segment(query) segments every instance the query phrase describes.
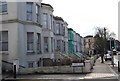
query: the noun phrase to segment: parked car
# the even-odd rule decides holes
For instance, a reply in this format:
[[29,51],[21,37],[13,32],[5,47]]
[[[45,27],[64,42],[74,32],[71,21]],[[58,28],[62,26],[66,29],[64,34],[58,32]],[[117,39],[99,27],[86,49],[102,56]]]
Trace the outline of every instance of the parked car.
[[105,61],[109,60],[113,59],[112,58],[111,54],[107,54],[109,53],[105,54]]

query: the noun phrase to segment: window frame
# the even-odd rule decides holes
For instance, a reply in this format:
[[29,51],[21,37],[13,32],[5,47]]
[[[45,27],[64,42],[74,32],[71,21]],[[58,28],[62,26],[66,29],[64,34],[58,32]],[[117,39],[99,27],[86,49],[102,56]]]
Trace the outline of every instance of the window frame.
[[[8,31],[0,31],[0,36],[1,34],[0,38],[1,36],[0,43],[1,47],[0,51],[1,51],[5,52],[9,50],[8,47]],[[7,32],[7,37],[5,41],[3,39],[4,35],[3,37],[3,32]],[[3,47],[3,46],[6,42],[7,44],[7,48],[5,48],[5,49],[6,50],[2,50],[4,49]],[[5,46],[6,47],[6,44]]]
[[48,14],[47,13],[43,13],[43,28],[49,29],[48,28]]
[[60,34],[60,23],[56,23],[56,34]]
[[[49,52],[49,38],[48,37],[44,37],[44,52],[47,53]],[[47,41],[46,43],[45,41]],[[48,47],[46,48],[46,47]],[[46,49],[47,49],[47,50]]]
[[54,40],[52,36],[51,39],[51,52],[54,52],[54,42],[53,44]]
[[56,51],[61,51],[61,40],[56,40]]
[[39,33],[37,33],[37,53],[41,53],[41,34]]
[[[34,32],[27,32],[27,52],[34,52]],[[28,33],[33,35],[33,38],[32,38],[33,40],[32,41],[28,39]],[[30,47],[28,45],[31,44],[33,45]],[[31,47],[32,47],[32,48]]]
[[[32,21],[32,18],[33,16],[32,17],[33,13],[33,2],[27,2],[26,5],[26,20],[28,21]],[[31,11],[28,10],[28,4],[31,4]],[[29,20],[28,15],[28,14],[31,15],[31,18]]]
[[53,27],[53,17],[54,16],[50,15],[50,28],[52,31]]
[[[5,1],[1,2],[3,1],[0,1],[0,5],[1,9],[0,8],[0,13],[7,13],[8,12],[7,8],[8,10],[7,2]],[[4,9],[3,10],[4,7],[5,5],[5,11],[3,11]]]
[[40,7],[37,3],[36,6],[36,22],[39,23],[40,23],[40,14],[39,16],[40,12]]

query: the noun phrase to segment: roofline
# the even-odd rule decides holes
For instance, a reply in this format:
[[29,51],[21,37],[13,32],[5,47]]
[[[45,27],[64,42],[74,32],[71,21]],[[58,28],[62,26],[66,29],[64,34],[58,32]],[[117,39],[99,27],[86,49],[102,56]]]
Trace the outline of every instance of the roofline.
[[64,22],[63,18],[62,17],[54,16],[52,17],[56,20],[62,20]]
[[88,35],[83,38],[94,37],[92,35]]
[[45,5],[51,7],[53,10],[53,8],[50,4],[42,3],[41,2],[41,6]]

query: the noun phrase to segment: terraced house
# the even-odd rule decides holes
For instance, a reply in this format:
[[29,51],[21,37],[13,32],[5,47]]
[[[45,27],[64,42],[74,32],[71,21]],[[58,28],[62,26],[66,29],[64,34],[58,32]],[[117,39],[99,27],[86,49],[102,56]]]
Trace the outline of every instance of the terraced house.
[[84,52],[84,38],[79,35],[81,34],[76,33],[72,28],[68,28],[68,52],[69,54],[73,54],[78,57],[81,58],[81,54],[85,53]]
[[[6,69],[12,69],[12,65],[10,68],[9,64],[13,64],[14,62],[17,66],[17,68],[22,67],[35,67],[40,66],[40,61],[42,50],[41,40],[42,34],[42,30],[41,13],[41,0],[38,1],[40,2],[2,2],[2,8],[3,8],[1,12],[2,18],[2,20],[0,21],[2,25],[2,29],[1,33],[2,37],[1,44],[2,42],[2,51],[1,49],[3,64],[3,68]],[[8,64],[6,64],[7,62]]]
[[52,65],[52,63],[54,59],[54,32],[53,28],[54,30],[53,25],[53,7],[52,6],[48,4],[43,3],[41,4],[42,6],[42,14],[41,12],[42,18],[42,42],[43,50],[42,59],[40,59],[45,61],[43,61],[44,63],[43,62],[44,66]]
[[60,55],[62,54],[66,55],[68,52],[68,43],[67,45],[68,41],[68,35],[67,30],[68,32],[67,28],[67,24],[68,26],[67,22],[64,21],[61,17],[55,16],[54,17],[54,24],[53,22],[54,26],[54,31],[55,39],[54,44],[55,44],[54,48],[55,46],[55,61],[59,61],[61,57]]
[[[0,31],[0,44],[2,47],[2,49],[0,49],[0,53],[2,56],[2,69],[5,70],[11,70],[13,69],[13,65],[14,63],[17,67],[17,69],[20,68],[29,68],[45,66],[51,66],[55,63],[53,62],[58,62],[65,57],[66,57],[70,54],[67,53],[74,52],[80,52],[84,50],[85,49],[81,47],[83,42],[79,41],[83,38],[79,36],[81,35],[75,33],[75,30],[73,35],[70,34],[71,30],[67,28],[68,24],[63,19],[63,18],[56,16],[53,15],[53,7],[49,4],[41,3],[42,0],[35,0],[38,2],[26,2],[28,1],[20,2],[1,2],[2,10],[1,12],[0,10],[0,16],[1,14],[2,18],[0,21],[0,25],[2,25],[2,29]],[[72,44],[70,40],[74,41],[72,42]],[[75,40],[72,38],[75,37]],[[75,45],[73,44],[76,43]],[[68,40],[69,38],[69,42]]]

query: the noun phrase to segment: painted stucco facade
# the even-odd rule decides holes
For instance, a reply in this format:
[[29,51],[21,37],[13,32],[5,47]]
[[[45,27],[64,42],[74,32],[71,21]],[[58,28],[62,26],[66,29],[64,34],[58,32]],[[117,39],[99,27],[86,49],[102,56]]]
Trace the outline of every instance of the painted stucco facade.
[[[7,2],[7,12],[3,13],[2,14],[2,18],[1,22],[2,26],[2,32],[4,32],[4,31],[8,32],[8,50],[6,51],[2,51],[2,60],[12,63],[16,62],[18,66],[19,65],[24,67],[28,67],[28,62],[31,62],[32,61],[34,66],[37,66],[37,60],[38,62],[40,57],[41,59],[41,55],[37,53],[36,42],[37,35],[35,34],[39,33],[42,34],[42,28],[41,21],[39,22],[40,23],[36,22],[36,15],[34,10],[36,10],[35,7],[36,5],[40,5],[38,6],[41,7],[41,2],[36,2],[32,3],[32,21],[27,21],[26,16],[27,12],[26,11],[26,4],[28,3],[24,2]],[[32,32],[33,34],[34,39],[33,42],[33,51],[31,52],[32,53],[28,52],[27,47],[27,34],[28,32]],[[38,17],[42,18],[40,16]],[[40,13],[38,14],[40,15]]]

